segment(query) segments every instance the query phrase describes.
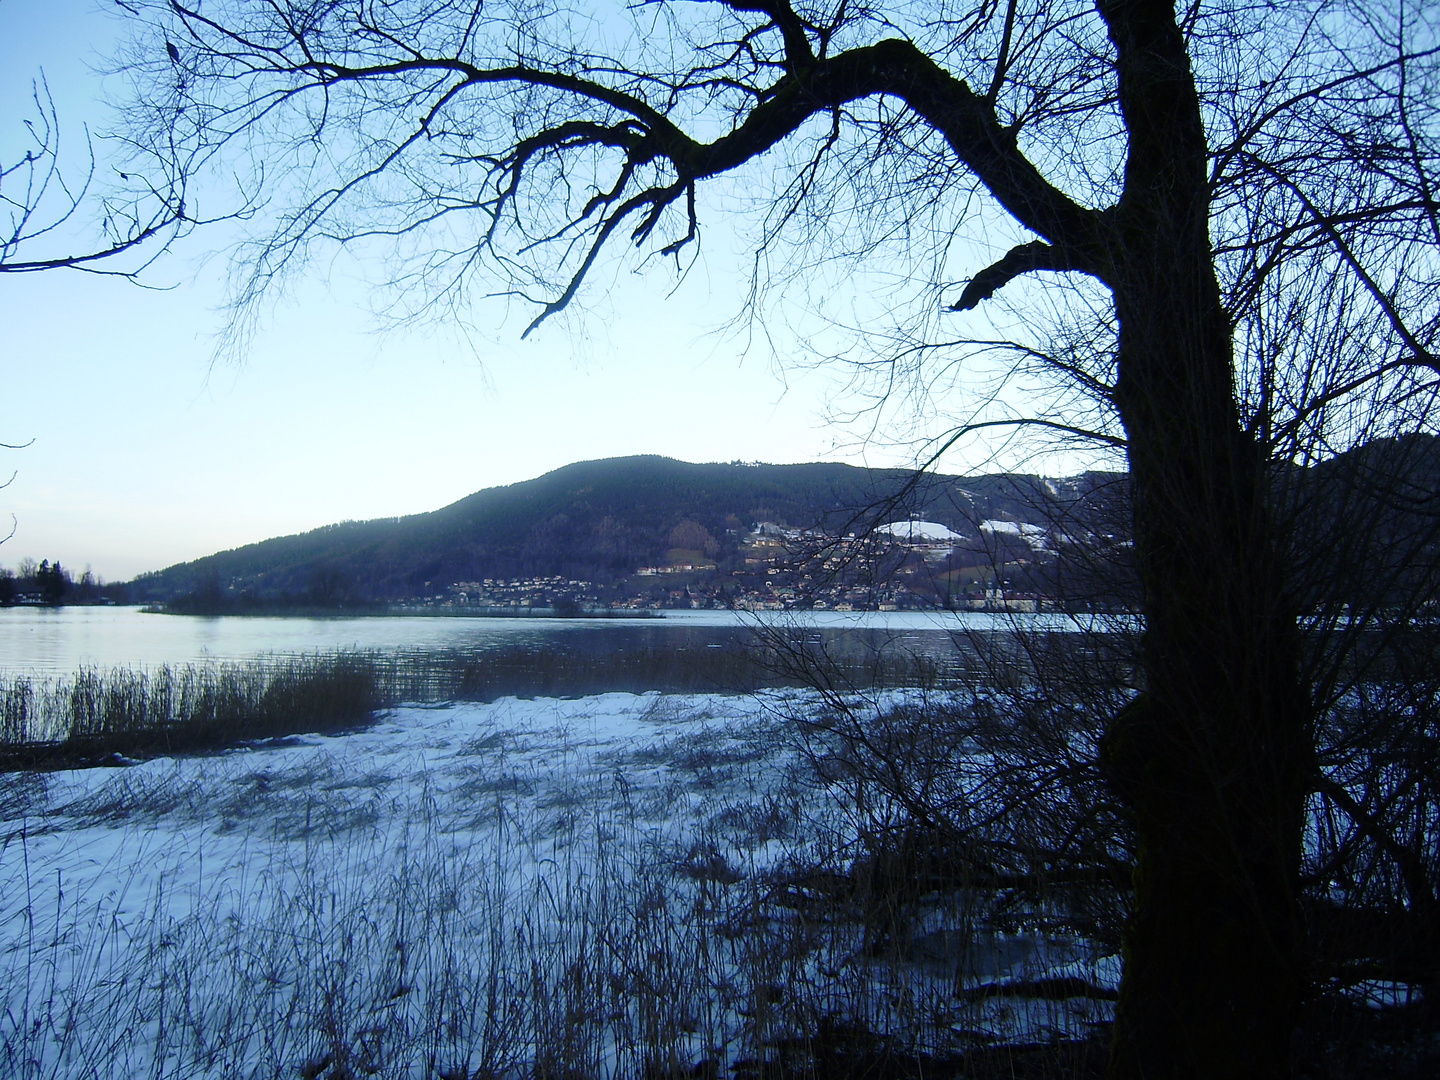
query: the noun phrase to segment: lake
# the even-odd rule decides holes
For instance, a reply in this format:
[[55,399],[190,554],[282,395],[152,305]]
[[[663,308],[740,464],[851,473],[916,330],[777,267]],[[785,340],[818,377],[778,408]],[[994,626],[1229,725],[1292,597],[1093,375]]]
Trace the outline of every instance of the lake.
[[663,619],[613,619],[400,617],[301,618],[297,617],[211,617],[149,614],[133,607],[0,608],[0,675],[67,676],[82,667],[140,666],[233,661],[268,655],[329,653],[342,650],[372,650],[390,653],[476,653],[517,645],[589,653],[638,648],[724,648],[741,646],[756,625],[785,626],[832,651],[898,649],[937,659],[956,652],[956,632],[1005,632],[1020,626],[1043,631],[1072,631],[1080,625],[1068,616],[961,613],[793,612],[757,613],[708,610],[666,612]]
[[[978,1031],[1019,1044],[1074,1040],[1107,1020],[1119,962],[1082,934],[1014,922],[1014,900],[1005,899],[1003,933],[975,921],[989,901],[970,892],[927,900],[920,934],[893,935],[882,953],[863,908],[809,883],[847,882],[860,842],[894,828],[893,803],[878,786],[861,798],[847,769],[817,769],[816,745],[796,719],[823,716],[831,699],[815,688],[665,692],[666,685],[704,683],[766,622],[830,658],[900,656],[965,662],[968,633],[1076,629],[1068,618],[978,614],[669,612],[661,619],[187,617],[83,607],[0,610],[0,676],[36,675],[61,687],[34,699],[72,707],[66,682],[79,668],[220,662],[357,649],[402,658],[393,668],[443,673],[448,662],[518,652],[538,656],[544,685],[560,670],[575,684],[542,693],[414,694],[356,727],[319,734],[303,711],[288,735],[221,752],[104,759],[102,767],[5,774],[1,782],[0,937],[0,1075],[98,1075],[315,1075],[335,1039],[380,1047],[396,1062],[479,1076],[487,1054],[516,1065],[489,1073],[538,1074],[524,1063],[551,1053],[593,1063],[586,1075],[643,1075],[658,1060],[723,1064],[695,1075],[727,1074],[767,1052],[770,1024],[750,1020],[780,985],[795,1016],[858,1015],[867,1030],[896,1031],[930,1053],[959,1054]],[[848,695],[848,715],[883,733],[882,718],[931,707],[917,683],[897,682]],[[646,650],[662,654],[635,692],[595,692]],[[1098,996],[1053,1000],[1024,991],[1042,980],[1100,987]],[[509,676],[524,683],[529,667],[511,660]]]

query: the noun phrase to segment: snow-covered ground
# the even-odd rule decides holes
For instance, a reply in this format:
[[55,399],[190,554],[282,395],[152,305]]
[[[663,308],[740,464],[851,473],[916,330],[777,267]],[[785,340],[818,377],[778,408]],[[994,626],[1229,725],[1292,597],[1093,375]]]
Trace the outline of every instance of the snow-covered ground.
[[[767,696],[623,694],[395,709],[366,731],[126,767],[0,776],[0,1074],[17,1077],[558,1075],[631,1075],[756,1057],[829,1016],[878,1029],[928,1030],[927,1039],[1078,1033],[1103,1005],[967,999],[964,986],[1027,974],[1114,978],[1078,944],[1031,936],[974,938],[961,903],[929,911],[906,963],[879,963],[867,949],[864,925],[794,900],[796,875],[836,862],[851,826],[840,794],[819,781],[788,736],[782,713],[807,706],[800,692]],[[805,896],[824,894],[812,872]]]
[[1002,534],[1014,536],[1023,539],[1033,550],[1045,550],[1047,546],[1047,528],[1029,523],[994,519],[987,519],[980,523],[979,528],[982,533]]
[[939,523],[916,520],[895,522],[880,526],[874,531],[888,534],[897,538],[913,542],[939,542],[964,539],[962,535]]

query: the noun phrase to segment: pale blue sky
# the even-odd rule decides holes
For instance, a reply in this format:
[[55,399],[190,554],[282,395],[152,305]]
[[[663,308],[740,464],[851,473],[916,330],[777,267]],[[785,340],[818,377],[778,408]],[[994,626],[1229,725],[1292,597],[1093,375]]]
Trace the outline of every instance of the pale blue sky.
[[[0,564],[12,566],[22,557],[50,558],[115,579],[271,536],[347,519],[398,515],[433,509],[484,487],[522,480],[576,460],[653,452],[688,460],[847,461],[858,464],[904,464],[909,453],[825,424],[839,382],[838,370],[779,370],[766,348],[712,332],[738,308],[740,262],[723,231],[710,231],[704,257],[672,296],[661,279],[627,279],[581,318],[551,323],[521,342],[522,325],[484,326],[478,357],[442,327],[423,332],[370,333],[363,289],[343,265],[303,286],[260,332],[241,365],[212,366],[215,335],[221,326],[223,258],[204,258],[218,239],[198,234],[156,265],[146,279],[168,290],[147,292],[118,280],[64,272],[0,277],[0,442],[34,441],[26,450],[0,451],[1,478],[16,469],[15,481],[0,493],[0,525],[16,515],[17,533],[0,551]],[[93,73],[119,30],[110,5],[90,0],[0,0],[0,147],[13,148],[31,80],[45,71],[72,146],[80,145],[82,124],[105,128],[101,80]]]

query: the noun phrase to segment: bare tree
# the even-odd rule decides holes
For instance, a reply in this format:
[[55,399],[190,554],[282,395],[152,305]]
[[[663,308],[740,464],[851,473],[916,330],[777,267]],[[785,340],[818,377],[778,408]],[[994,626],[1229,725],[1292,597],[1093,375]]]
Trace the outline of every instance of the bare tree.
[[[18,521],[13,513],[11,516],[10,528],[3,537],[0,537],[0,545],[13,538],[18,528]],[[0,449],[12,450],[17,449],[22,449],[30,445],[29,443],[19,444],[0,443]],[[8,487],[15,480],[17,473],[14,471],[0,484],[0,490]]]
[[[24,121],[26,147],[13,159],[0,162],[0,205],[8,218],[0,223],[0,273],[23,273],[67,269],[135,279],[177,239],[199,223],[190,216],[185,203],[185,170],[165,152],[127,155],[130,171],[116,170],[112,186],[99,184],[100,168],[87,132],[80,166],[66,175],[60,118],[43,78],[34,87],[32,115]],[[78,249],[68,246],[76,241],[67,232],[74,227],[86,231],[91,225],[81,217],[96,217],[95,236],[85,238]]]
[[[1299,900],[1306,801],[1314,779],[1315,700],[1300,629],[1301,589],[1270,491],[1274,461],[1325,455],[1386,429],[1426,429],[1434,381],[1440,215],[1434,195],[1437,119],[1435,11],[1389,0],[1190,4],[1145,0],[1027,0],[878,4],[737,0],[684,5],[656,1],[592,16],[543,5],[424,0],[183,4],[153,2],[128,59],[138,90],[137,148],[181,147],[193,166],[246,162],[264,174],[275,212],[241,254],[241,315],[326,244],[390,245],[394,311],[406,316],[467,305],[477,291],[533,305],[532,327],[567,307],[618,248],[682,259],[697,241],[707,190],[742,176],[746,192],[760,191],[760,265],[789,251],[868,258],[959,312],[1007,299],[1046,332],[997,343],[971,333],[940,341],[920,324],[904,342],[922,382],[995,348],[1053,379],[1038,413],[1006,418],[1123,444],[1131,473],[1135,562],[1144,597],[1143,692],[1110,720],[1097,761],[1133,827],[1135,872],[1111,1068],[1114,1077],[1282,1076],[1309,976]],[[988,234],[1010,239],[955,292],[943,280]]]
[[[173,154],[173,147],[141,151],[132,146],[126,157],[130,171],[115,170],[116,186],[98,184],[100,169],[88,131],[78,175],[65,171],[60,117],[43,76],[32,90],[32,115],[23,120],[25,149],[12,159],[0,161],[0,275],[71,269],[136,281],[157,257],[201,222],[186,209],[185,194],[187,171]],[[98,226],[74,248],[70,229],[89,230],[88,214],[98,218]],[[10,529],[0,544],[13,537],[19,525],[12,513]],[[19,449],[29,444],[0,444],[0,448]],[[13,473],[0,487],[6,487],[15,478]]]

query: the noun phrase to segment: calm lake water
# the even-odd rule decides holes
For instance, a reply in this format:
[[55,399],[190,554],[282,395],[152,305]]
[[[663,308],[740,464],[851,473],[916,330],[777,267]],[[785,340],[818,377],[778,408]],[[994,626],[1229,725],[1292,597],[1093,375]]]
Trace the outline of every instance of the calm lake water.
[[[1014,626],[1016,617],[981,613],[749,613],[722,611],[673,611],[658,619],[604,619],[409,617],[312,618],[210,617],[148,614],[130,607],[75,607],[52,609],[26,607],[0,609],[0,674],[67,675],[82,667],[143,666],[240,660],[264,655],[322,653],[353,649],[392,652],[475,652],[522,644],[585,652],[641,647],[710,648],[739,647],[749,636],[759,617],[786,625],[835,647],[873,649],[896,647],[934,657],[955,651],[955,631],[1004,631]],[[1076,628],[1066,616],[1020,616],[1032,628],[1063,631]]]

